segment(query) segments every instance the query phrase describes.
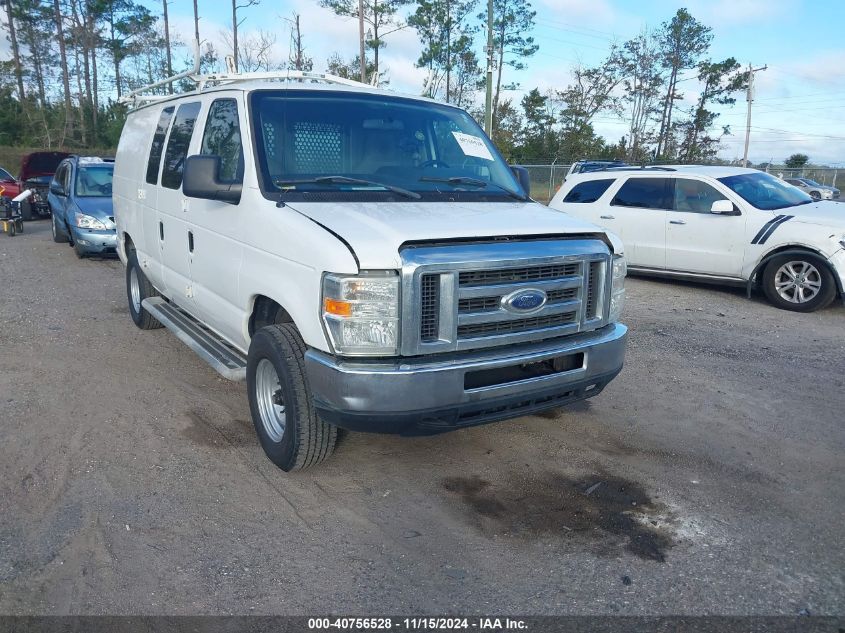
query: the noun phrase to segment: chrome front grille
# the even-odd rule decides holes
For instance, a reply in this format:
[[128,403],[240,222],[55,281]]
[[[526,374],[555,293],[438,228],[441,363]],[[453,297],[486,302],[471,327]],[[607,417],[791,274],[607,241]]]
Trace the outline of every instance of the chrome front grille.
[[[514,241],[473,244],[410,247],[402,251],[403,267],[403,314],[402,353],[406,355],[424,354],[487,347],[564,336],[600,327],[605,324],[607,286],[610,270],[610,251],[603,241],[592,239],[556,239],[518,242]],[[546,301],[535,309],[522,311],[514,308],[509,299],[525,290],[542,291]]]
[[579,264],[564,264],[562,265],[554,265],[527,267],[511,268],[496,270],[481,270],[461,272],[459,276],[459,286],[473,286],[495,284],[508,284],[518,282],[531,282],[545,280],[574,275],[578,274]]
[[439,315],[440,275],[432,274],[425,274],[421,276],[421,290],[420,295],[421,299],[420,316],[420,339],[425,342],[436,341],[438,337]]
[[462,325],[458,325],[458,338],[463,339],[499,335],[530,330],[539,330],[573,323],[577,317],[577,313],[573,311],[565,313],[540,317],[533,317],[501,322],[496,322]]

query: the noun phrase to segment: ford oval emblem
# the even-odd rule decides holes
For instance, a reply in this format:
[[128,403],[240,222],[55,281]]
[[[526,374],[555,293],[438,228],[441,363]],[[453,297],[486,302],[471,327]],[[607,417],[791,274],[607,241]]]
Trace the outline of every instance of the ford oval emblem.
[[544,291],[537,289],[524,289],[513,292],[501,298],[501,306],[506,310],[513,313],[527,313],[535,311],[541,308],[546,304],[547,296]]

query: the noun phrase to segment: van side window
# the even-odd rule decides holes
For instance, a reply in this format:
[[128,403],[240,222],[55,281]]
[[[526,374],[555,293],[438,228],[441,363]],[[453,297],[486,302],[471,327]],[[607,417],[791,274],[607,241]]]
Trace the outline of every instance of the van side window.
[[147,165],[146,182],[150,184],[156,184],[157,182],[162,152],[167,131],[170,121],[174,112],[174,107],[171,106],[164,109],[161,114],[154,134]]
[[591,203],[597,201],[605,192],[614,181],[613,179],[603,179],[599,180],[593,180],[585,181],[576,185],[565,197],[563,202],[568,203]]
[[211,105],[205,127],[200,153],[204,155],[215,155],[220,157],[218,180],[225,183],[238,183],[243,181],[243,154],[237,104],[236,99],[217,99]]
[[167,144],[164,159],[161,181],[162,186],[173,189],[178,189],[182,183],[182,175],[195,123],[201,107],[199,102],[181,104],[177,111]]
[[611,202],[612,206],[632,207],[650,209],[672,209],[671,191],[671,180],[664,178],[630,178],[623,185],[616,194]]

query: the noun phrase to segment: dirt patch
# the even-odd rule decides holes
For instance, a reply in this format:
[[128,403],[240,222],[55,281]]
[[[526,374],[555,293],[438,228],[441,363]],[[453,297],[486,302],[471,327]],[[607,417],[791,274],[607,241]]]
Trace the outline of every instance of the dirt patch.
[[488,536],[501,534],[526,538],[553,537],[594,541],[604,547],[609,537],[621,537],[621,543],[627,551],[643,559],[664,562],[667,550],[673,545],[673,539],[666,530],[647,519],[662,510],[637,483],[603,473],[574,480],[558,473],[549,473],[537,479],[512,479],[501,485],[494,485],[476,476],[445,478],[442,487],[461,501],[471,520]]
[[235,446],[243,446],[252,442],[253,438],[246,433],[247,425],[251,428],[251,423],[240,419],[232,421],[231,428],[221,427],[214,423],[206,413],[198,409],[194,409],[184,412],[191,424],[181,432],[184,437],[197,444],[214,448],[223,448]]

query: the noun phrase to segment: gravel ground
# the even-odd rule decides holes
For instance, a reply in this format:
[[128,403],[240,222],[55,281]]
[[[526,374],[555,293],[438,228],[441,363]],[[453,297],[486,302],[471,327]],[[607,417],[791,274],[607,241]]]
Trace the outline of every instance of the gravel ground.
[[839,305],[809,316],[779,311],[741,291],[662,281],[630,279],[626,322],[632,327],[626,369],[596,399],[555,412],[423,439],[347,434],[333,457],[317,469],[291,475],[280,472],[263,456],[250,423],[244,385],[223,381],[165,329],[145,333],[134,327],[127,312],[122,267],[117,260],[78,260],[70,248],[50,242],[48,222],[37,222],[13,239],[0,235],[0,350],[0,614],[326,614],[444,613],[593,614],[842,614],[845,595],[844,511],[845,309]]

